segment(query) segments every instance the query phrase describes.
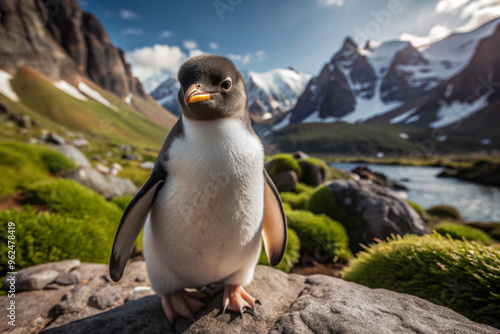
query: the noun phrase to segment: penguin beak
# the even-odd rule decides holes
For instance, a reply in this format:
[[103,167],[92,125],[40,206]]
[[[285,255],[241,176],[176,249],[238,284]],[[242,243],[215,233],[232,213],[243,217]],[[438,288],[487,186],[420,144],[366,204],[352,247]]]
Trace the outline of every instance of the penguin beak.
[[199,91],[196,84],[192,84],[185,93],[184,98],[185,103],[187,104],[199,102],[209,100],[211,96],[209,93],[206,93]]

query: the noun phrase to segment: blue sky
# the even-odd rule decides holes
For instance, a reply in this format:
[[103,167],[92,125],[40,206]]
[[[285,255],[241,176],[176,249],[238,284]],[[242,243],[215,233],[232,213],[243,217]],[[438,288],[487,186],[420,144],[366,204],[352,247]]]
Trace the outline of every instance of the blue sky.
[[231,58],[239,69],[261,72],[275,68],[291,66],[303,72],[315,75],[340,46],[347,35],[352,36],[357,43],[364,43],[367,38],[377,41],[396,39],[405,39],[420,45],[442,38],[451,32],[459,30],[470,30],[491,19],[500,16],[500,0],[216,0],[204,0],[185,1],[163,0],[133,1],[129,0],[79,0],[82,7],[96,15],[106,28],[114,44],[125,50],[135,73],[144,81],[150,79],[160,80],[167,72],[174,72],[187,57],[205,52],[218,54]]

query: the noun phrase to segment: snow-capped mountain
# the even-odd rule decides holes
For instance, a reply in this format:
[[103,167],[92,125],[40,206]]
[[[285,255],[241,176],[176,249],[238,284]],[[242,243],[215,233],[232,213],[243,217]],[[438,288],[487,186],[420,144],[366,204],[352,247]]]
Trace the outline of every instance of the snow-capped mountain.
[[[274,69],[265,73],[247,72],[242,73],[246,84],[248,95],[248,105],[253,120],[257,122],[268,122],[276,118],[281,119],[286,112],[295,106],[298,98],[302,93],[311,76],[290,68],[288,69]],[[178,116],[181,116],[181,110],[177,100],[177,94],[180,87],[176,78],[170,77],[152,91],[151,95],[162,105]]]
[[[416,50],[410,43],[401,41],[391,41],[378,44],[368,42],[364,47],[357,46],[350,38],[346,38],[341,48],[323,68],[319,75],[311,79],[296,105],[288,114],[283,121],[273,127],[278,130],[291,123],[330,122],[342,121],[350,123],[381,121],[388,123],[412,124],[425,126],[438,127],[449,125],[449,120],[461,118],[457,116],[442,116],[455,110],[458,102],[465,110],[462,115],[470,115],[489,103],[483,99],[491,98],[474,99],[464,107],[464,98],[474,93],[473,82],[479,74],[487,78],[495,73],[495,63],[482,64],[482,59],[490,57],[487,53],[495,54],[494,42],[485,43],[489,39],[494,39],[499,32],[500,19],[496,19],[470,32],[453,34],[425,49]],[[492,47],[480,47],[486,43]],[[462,89],[458,94],[457,85]],[[479,66],[483,71],[476,71]],[[490,66],[487,71],[484,66]],[[470,85],[464,85],[468,80]]]

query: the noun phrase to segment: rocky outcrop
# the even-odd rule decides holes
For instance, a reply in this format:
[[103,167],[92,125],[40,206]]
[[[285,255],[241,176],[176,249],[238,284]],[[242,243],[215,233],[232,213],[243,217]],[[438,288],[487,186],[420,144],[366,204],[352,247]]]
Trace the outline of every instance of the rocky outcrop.
[[[207,306],[196,314],[196,321],[191,323],[184,319],[178,319],[173,325],[168,322],[161,307],[160,298],[147,289],[149,282],[145,273],[145,263],[141,261],[128,264],[123,279],[118,283],[109,282],[106,265],[82,264],[78,269],[82,274],[83,282],[72,286],[61,286],[56,290],[41,290],[16,294],[16,302],[24,307],[18,309],[16,328],[9,327],[5,321],[0,323],[0,331],[8,333],[38,333],[43,330],[47,333],[172,333],[176,332],[193,333],[392,333],[499,333],[500,331],[485,325],[475,323],[447,308],[433,304],[419,298],[382,289],[372,289],[336,278],[322,275],[304,276],[293,274],[289,275],[269,267],[260,266],[256,269],[254,281],[247,290],[261,300],[255,315],[245,314],[241,317],[234,313],[221,314],[222,292],[216,288],[205,301]],[[8,298],[3,295],[0,299],[0,309],[7,306]]]
[[71,179],[93,190],[108,199],[130,195],[135,195],[138,190],[134,183],[127,179],[117,177],[111,174],[100,173],[100,172],[90,167],[81,167],[69,171],[63,174],[64,179],[65,178]]
[[76,72],[86,75],[105,89],[111,91],[123,99],[130,93],[142,97],[146,95],[139,81],[133,77],[123,51],[114,46],[111,42],[104,28],[94,15],[84,12],[76,0],[55,1],[51,0],[36,1],[32,0],[5,0],[0,3],[0,67],[14,72],[19,64],[38,70],[53,80],[63,79],[73,83]]
[[285,171],[271,177],[272,180],[278,191],[281,192],[294,191],[295,187],[298,182],[298,177],[296,172],[291,170],[287,171]]
[[422,235],[429,232],[421,216],[394,192],[387,188],[366,181],[346,180],[335,180],[325,185],[333,196],[335,203],[324,204],[337,207],[334,211],[340,216],[333,218],[341,222],[345,227],[349,237],[350,248],[354,251],[363,250],[359,243],[367,245],[373,243],[375,239],[385,239],[392,234],[398,235],[411,234]]
[[379,172],[371,171],[367,166],[361,165],[352,170],[351,173],[358,175],[360,179],[369,180],[374,183],[381,186],[391,188],[397,190],[407,190],[407,187],[399,183],[388,178],[385,174]]

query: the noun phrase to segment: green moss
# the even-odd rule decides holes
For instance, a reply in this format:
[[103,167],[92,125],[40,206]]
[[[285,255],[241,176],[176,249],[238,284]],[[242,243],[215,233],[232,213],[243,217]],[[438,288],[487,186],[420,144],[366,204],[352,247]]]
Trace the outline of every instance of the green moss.
[[473,241],[479,241],[486,245],[490,245],[493,243],[490,237],[484,232],[476,228],[469,226],[448,222],[444,222],[435,227],[435,231],[444,236],[449,236],[454,239],[459,240],[463,239]]
[[392,239],[367,247],[365,252],[360,252],[343,273],[344,279],[362,284],[374,288],[383,288],[399,292],[415,295],[437,304],[446,306],[477,322],[485,323],[500,329],[500,321],[498,317],[500,313],[500,249],[492,246],[486,246],[479,242],[452,240],[436,234],[419,237],[412,235],[408,235],[403,238]]
[[126,208],[133,198],[133,196],[124,196],[122,197],[114,198],[111,202],[118,206],[121,210],[125,210]]
[[25,194],[30,204],[35,204],[49,209],[54,212],[65,214],[69,214],[73,217],[80,219],[93,219],[113,223],[112,229],[114,230],[115,225],[119,222],[122,212],[118,206],[105,200],[102,196],[72,180],[66,179],[49,179],[34,184],[26,189]]
[[461,218],[461,215],[459,211],[455,208],[451,206],[443,205],[437,205],[439,206],[434,206],[427,210],[428,214],[438,217],[443,218],[448,218],[457,220]]
[[6,211],[0,211],[0,227],[4,232],[0,234],[0,277],[7,273],[8,239],[8,222],[13,222],[15,226],[15,233],[16,269],[43,263],[75,258],[79,259],[83,262],[89,262],[108,263],[113,238],[102,226],[86,219],[76,219],[63,214],[50,213],[38,213],[35,208],[27,206],[23,211],[12,210]]
[[[299,261],[300,255],[300,247],[301,249],[300,241],[295,231],[288,229],[288,241],[286,249],[284,256],[282,260],[276,267],[276,268],[285,272],[289,272],[292,267]],[[265,265],[269,265],[269,263],[265,251],[263,243],[260,256],[258,264]]]
[[298,162],[294,159],[292,155],[288,154],[278,154],[273,157],[270,167],[268,171],[269,175],[274,176],[282,172],[291,170],[295,171],[300,179],[302,176],[302,171],[300,166]]
[[311,195],[309,193],[305,192],[299,194],[291,192],[283,192],[279,194],[282,200],[282,201],[288,203],[294,210],[303,209],[304,209],[305,205],[309,199]]
[[10,143],[0,143],[0,172],[2,176],[0,179],[0,196],[13,193],[26,187],[37,181],[49,178],[49,173],[56,173],[76,167],[75,163],[60,153],[45,146],[24,143],[12,142]]
[[301,251],[308,254],[321,257],[316,260],[325,262],[339,259],[346,260],[352,255],[348,247],[349,241],[345,228],[339,223],[331,219],[325,215],[316,215],[307,211],[290,211],[286,213],[289,228],[296,231],[301,241]]
[[151,174],[151,170],[147,170],[143,169],[138,166],[139,162],[131,162],[127,164],[122,164],[123,168],[119,173],[118,176],[124,178],[131,180],[136,186],[141,187],[144,185],[149,178]]
[[289,203],[285,202],[281,203],[283,204],[283,207],[285,211],[291,211],[292,209],[291,205]]

